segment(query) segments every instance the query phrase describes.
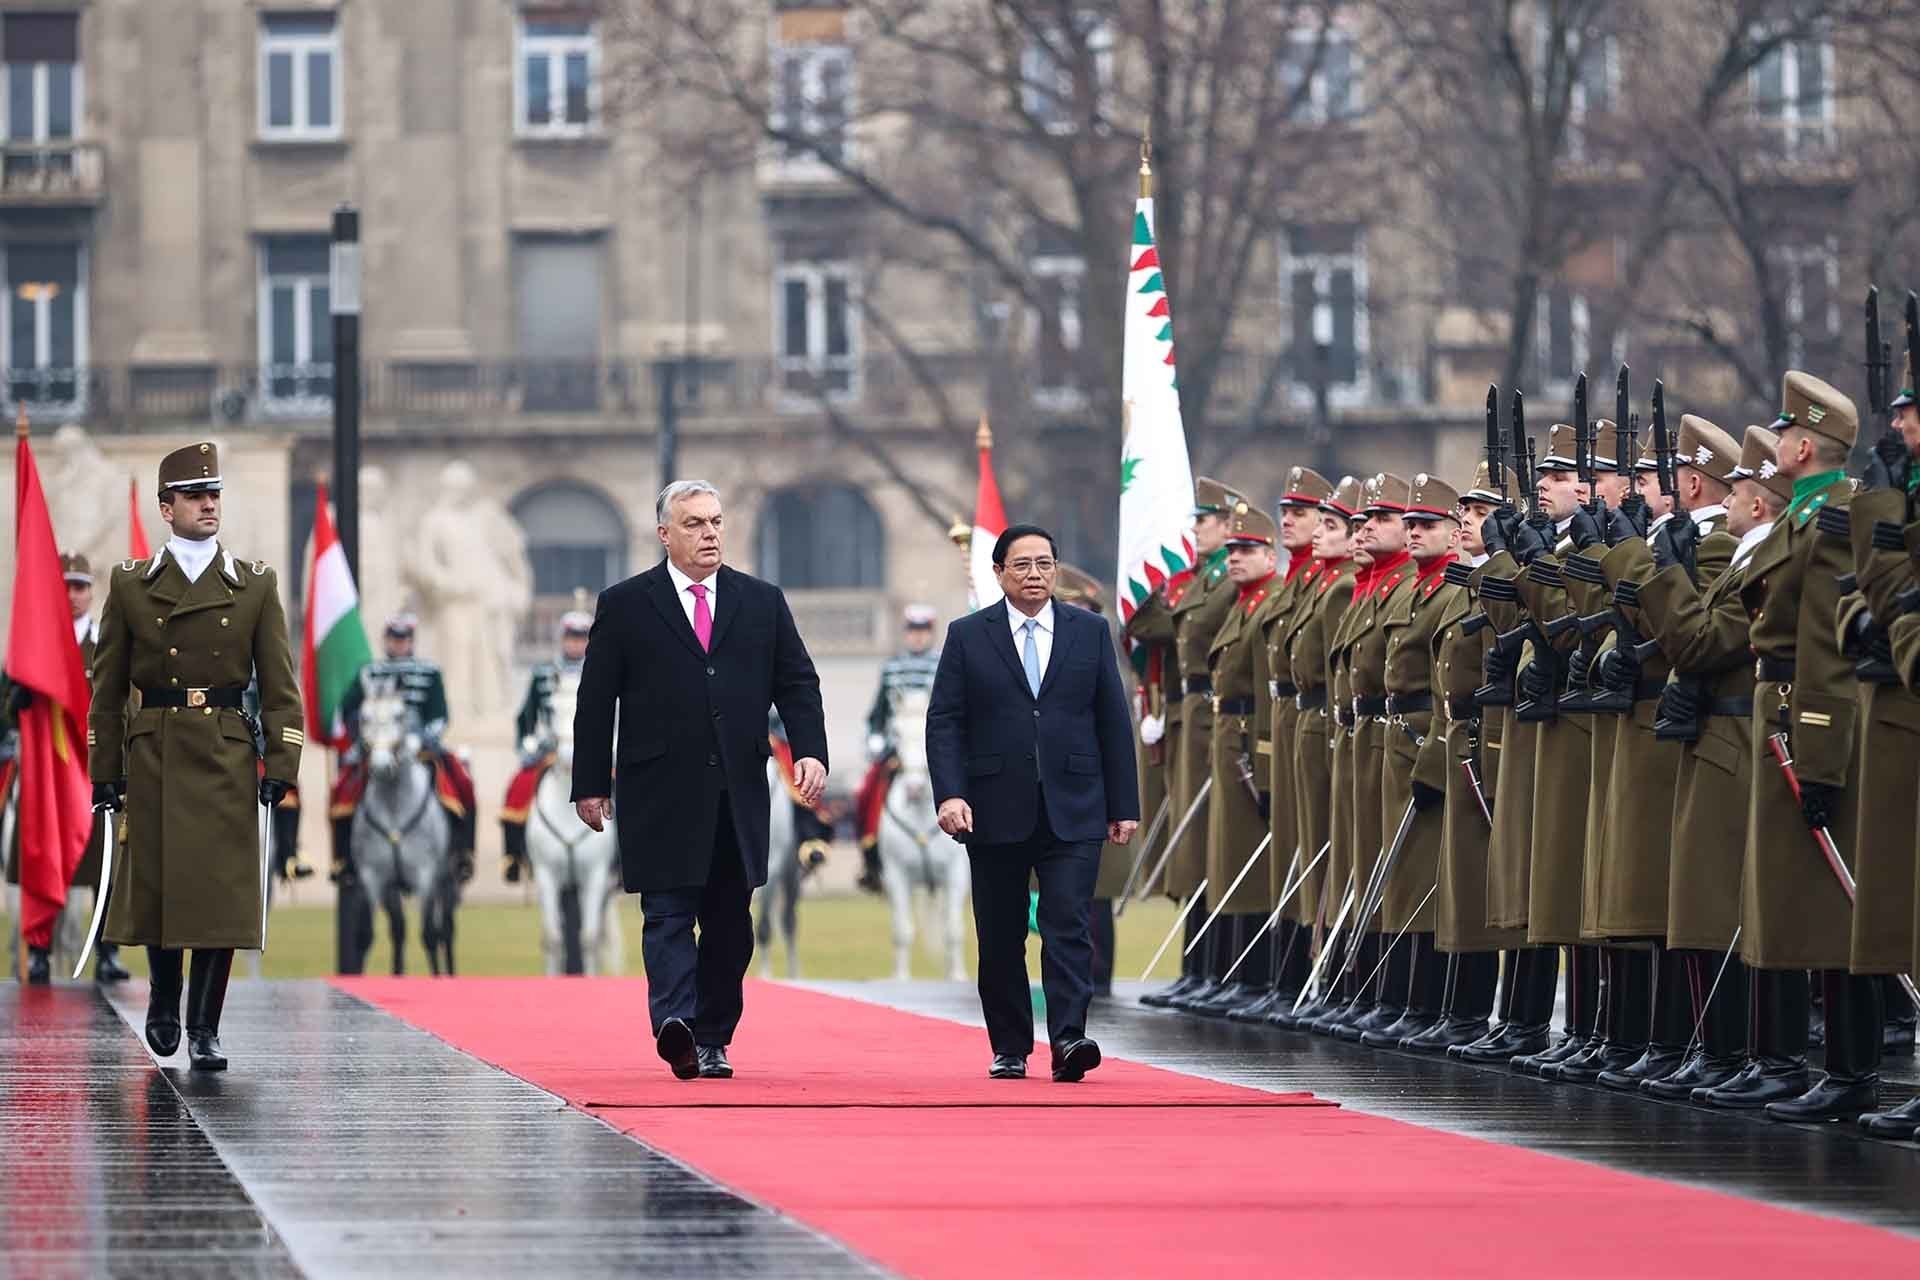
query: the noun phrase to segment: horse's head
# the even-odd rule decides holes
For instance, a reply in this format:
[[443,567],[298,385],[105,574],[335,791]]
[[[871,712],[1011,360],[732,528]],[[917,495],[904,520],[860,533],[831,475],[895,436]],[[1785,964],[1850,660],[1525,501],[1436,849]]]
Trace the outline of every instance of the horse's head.
[[360,713],[360,744],[371,775],[384,779],[391,778],[404,764],[413,761],[420,749],[420,734],[412,727],[412,717],[403,697],[393,691],[380,691],[367,696]]
[[577,670],[561,672],[555,681],[546,710],[548,735],[555,745],[557,760],[560,767],[570,771],[573,759],[574,739],[574,722],[578,696],[579,674]]
[[909,689],[895,689],[889,695],[892,733],[895,749],[903,769],[923,772],[927,768],[926,719],[930,695],[927,690]]

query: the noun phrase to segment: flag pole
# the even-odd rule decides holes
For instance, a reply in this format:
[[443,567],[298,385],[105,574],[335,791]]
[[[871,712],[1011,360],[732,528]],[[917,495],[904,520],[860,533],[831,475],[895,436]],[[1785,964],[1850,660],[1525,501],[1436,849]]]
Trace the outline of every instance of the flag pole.
[[[24,985],[26,980],[26,965],[23,926],[25,895],[23,888],[13,915],[12,942],[13,975],[17,983]],[[30,427],[26,406],[23,400],[17,407],[16,432],[16,443],[27,441],[30,435]],[[16,501],[15,555],[18,555],[20,504]],[[20,482],[18,467],[16,467],[16,499],[18,499]]]

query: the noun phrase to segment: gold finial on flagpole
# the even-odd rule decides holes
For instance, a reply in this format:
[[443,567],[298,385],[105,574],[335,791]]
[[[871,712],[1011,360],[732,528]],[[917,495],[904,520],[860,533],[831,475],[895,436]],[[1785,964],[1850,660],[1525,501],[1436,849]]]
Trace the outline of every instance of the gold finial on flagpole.
[[984,450],[991,450],[993,446],[993,438],[987,414],[983,411],[981,415],[976,435],[976,448]]
[[963,552],[963,558],[969,550],[972,536],[972,524],[960,516],[956,516],[948,531],[949,540]]
[[1150,122],[1142,138],[1139,172],[1139,192],[1141,198],[1151,198],[1153,194],[1153,177],[1151,165],[1152,148],[1151,125]]
[[26,439],[30,434],[30,430],[28,414],[25,403],[21,402],[17,407],[16,439]]

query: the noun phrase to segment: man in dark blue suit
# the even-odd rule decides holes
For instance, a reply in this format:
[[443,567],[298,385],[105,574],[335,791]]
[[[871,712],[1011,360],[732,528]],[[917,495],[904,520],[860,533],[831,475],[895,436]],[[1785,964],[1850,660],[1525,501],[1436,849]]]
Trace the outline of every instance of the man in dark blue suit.
[[1014,525],[999,537],[991,558],[1005,598],[950,625],[929,704],[927,745],[941,827],[969,846],[979,961],[978,987],[994,1056],[991,1076],[1023,1078],[1034,1030],[1025,952],[1029,876],[1038,879],[1043,982],[1055,1081],[1077,1081],[1100,1063],[1099,1047],[1084,1034],[1092,992],[1089,914],[1103,841],[1129,842],[1139,822],[1133,730],[1108,625],[1096,614],[1052,599],[1058,564],[1053,537],[1034,525]]

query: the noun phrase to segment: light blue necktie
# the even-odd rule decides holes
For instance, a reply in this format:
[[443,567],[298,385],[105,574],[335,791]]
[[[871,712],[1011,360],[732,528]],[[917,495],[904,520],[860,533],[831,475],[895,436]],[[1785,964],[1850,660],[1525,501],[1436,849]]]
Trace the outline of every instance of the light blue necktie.
[[1041,685],[1041,673],[1036,639],[1037,619],[1028,619],[1023,626],[1025,633],[1022,650],[1023,665],[1031,693],[1037,700]]

